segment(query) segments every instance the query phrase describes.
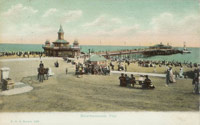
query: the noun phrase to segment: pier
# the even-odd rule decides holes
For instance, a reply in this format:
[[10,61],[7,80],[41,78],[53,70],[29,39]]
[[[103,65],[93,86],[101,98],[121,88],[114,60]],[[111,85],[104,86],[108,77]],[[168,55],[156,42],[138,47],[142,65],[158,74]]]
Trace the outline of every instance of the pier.
[[127,50],[111,51],[100,52],[96,52],[93,54],[101,55],[105,57],[106,58],[110,58],[112,56],[127,56],[133,54],[140,54],[145,56],[149,56],[164,55],[169,55],[181,53],[183,52],[177,49],[169,48],[171,49],[153,49],[147,48],[145,49],[141,49]]

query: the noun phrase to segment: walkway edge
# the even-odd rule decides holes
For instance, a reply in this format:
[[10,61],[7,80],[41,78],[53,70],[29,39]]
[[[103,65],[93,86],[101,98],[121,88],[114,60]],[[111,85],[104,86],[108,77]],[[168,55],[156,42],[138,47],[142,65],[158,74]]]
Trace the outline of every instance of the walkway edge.
[[159,74],[153,73],[149,73],[135,72],[131,72],[117,71],[111,71],[111,73],[116,74],[121,74],[122,73],[127,74],[140,75],[146,75],[156,77],[161,77],[165,78],[167,76],[164,74]]

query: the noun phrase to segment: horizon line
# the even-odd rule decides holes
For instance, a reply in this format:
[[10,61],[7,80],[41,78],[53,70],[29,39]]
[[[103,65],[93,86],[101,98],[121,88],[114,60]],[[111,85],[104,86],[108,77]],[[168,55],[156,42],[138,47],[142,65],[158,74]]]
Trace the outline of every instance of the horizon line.
[[[129,47],[127,46],[141,47],[147,47],[157,45],[158,43],[153,44],[155,45],[148,45],[150,46],[144,45],[110,45],[100,44],[102,45],[94,44],[82,44],[79,46],[83,45],[92,46],[124,46]],[[45,44],[33,43],[0,43],[1,44],[22,44],[26,45],[30,44],[39,45],[43,45]],[[200,46],[187,46],[185,47],[196,48],[200,48]],[[182,46],[174,46],[170,45],[173,47],[184,47]]]

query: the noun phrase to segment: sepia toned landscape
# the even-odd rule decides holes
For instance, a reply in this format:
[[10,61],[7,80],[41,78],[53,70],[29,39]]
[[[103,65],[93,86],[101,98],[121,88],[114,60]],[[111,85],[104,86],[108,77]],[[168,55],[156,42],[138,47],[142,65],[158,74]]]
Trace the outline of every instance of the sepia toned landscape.
[[57,124],[61,125],[78,123],[79,124],[97,124],[101,125],[104,123],[119,125],[124,124],[180,125],[199,125],[200,121],[200,74],[200,1],[198,0],[47,0],[0,0],[0,124],[5,125],[21,125],[30,124],[36,125]]
[[[37,71],[34,69],[39,65],[39,60],[31,60],[31,59],[24,61],[9,61],[1,62],[1,66],[11,67],[10,77],[16,80],[16,81],[20,81],[34,87],[32,91],[23,94],[7,96],[1,96],[0,105],[1,111],[16,112],[31,112],[38,111],[36,112],[51,111],[68,111],[72,112],[77,111],[199,111],[199,96],[193,94],[192,79],[180,79],[176,81],[178,82],[172,84],[167,87],[165,85],[165,78],[150,77],[156,89],[152,90],[146,90],[130,88],[123,88],[119,87],[119,78],[120,74],[111,74],[107,76],[101,75],[84,75],[80,78],[77,78],[75,74],[74,75],[75,66],[71,64],[66,62],[60,58],[52,59],[44,58],[43,60],[45,67],[52,67],[52,71],[56,74],[48,79],[41,83],[37,80]],[[137,64],[131,63],[127,71],[144,72],[146,71],[151,72],[154,70],[151,68],[142,68],[137,66]],[[54,62],[59,59],[60,67],[58,68],[54,68]],[[156,70],[160,73],[164,73],[164,68],[159,68]],[[65,73],[65,68],[69,68],[68,74]],[[138,77],[136,75],[136,80]]]

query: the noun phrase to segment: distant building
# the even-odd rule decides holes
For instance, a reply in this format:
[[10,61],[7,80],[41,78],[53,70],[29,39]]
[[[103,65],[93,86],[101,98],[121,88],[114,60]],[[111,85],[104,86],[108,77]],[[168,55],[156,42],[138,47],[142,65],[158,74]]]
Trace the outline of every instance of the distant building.
[[104,57],[100,55],[96,55],[94,54],[95,55],[91,55],[88,61],[90,64],[95,65],[104,65],[105,66],[107,61],[105,57],[104,59]]
[[52,42],[53,44],[50,43],[50,41],[47,40],[45,43],[44,47],[43,45],[44,53],[47,55],[45,56],[61,57],[75,57],[80,56],[80,48],[79,44],[77,40],[76,39],[71,47],[69,43],[69,42],[64,39],[64,32],[62,26],[60,26],[60,28],[58,32],[58,39],[54,42]]
[[157,44],[153,46],[148,47],[151,49],[172,49],[172,46],[168,45],[170,44],[164,45],[163,46],[162,42],[159,44]]

